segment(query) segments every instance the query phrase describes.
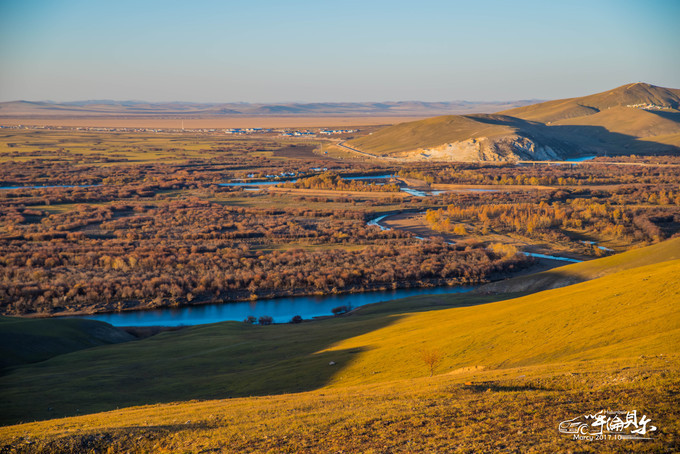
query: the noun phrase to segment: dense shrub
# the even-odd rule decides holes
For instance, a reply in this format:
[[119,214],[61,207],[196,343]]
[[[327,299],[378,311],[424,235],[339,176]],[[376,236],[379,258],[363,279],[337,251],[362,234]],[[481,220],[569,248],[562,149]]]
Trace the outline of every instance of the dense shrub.
[[273,318],[270,316],[263,316],[259,317],[258,321],[260,325],[271,325],[273,322]]
[[350,309],[348,306],[344,305],[340,306],[339,306],[332,309],[332,313],[337,316],[348,312]]

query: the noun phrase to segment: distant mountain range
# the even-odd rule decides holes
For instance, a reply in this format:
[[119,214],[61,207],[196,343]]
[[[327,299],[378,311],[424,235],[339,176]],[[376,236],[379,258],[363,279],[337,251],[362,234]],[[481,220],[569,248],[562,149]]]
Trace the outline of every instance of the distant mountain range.
[[592,155],[639,154],[680,154],[680,90],[660,87],[644,83],[634,83],[593,95],[538,103],[498,112],[494,114],[452,115],[442,116],[386,127],[368,136],[358,138],[348,143],[352,147],[371,154],[401,158],[405,160],[481,161],[550,160]]
[[194,118],[248,116],[425,116],[491,112],[533,104],[537,100],[527,100],[507,102],[470,102],[466,101],[436,102],[405,101],[401,102],[324,103],[289,103],[273,104],[221,103],[217,104],[180,102],[154,103],[138,101],[91,100],[65,103],[18,101],[0,103],[0,117],[25,117],[30,118],[103,117],[140,118],[161,117]]

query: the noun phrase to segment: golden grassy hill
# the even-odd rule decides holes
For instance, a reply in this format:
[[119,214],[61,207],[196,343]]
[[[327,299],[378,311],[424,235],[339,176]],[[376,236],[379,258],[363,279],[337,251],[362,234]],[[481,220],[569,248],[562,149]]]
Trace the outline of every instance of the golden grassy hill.
[[652,105],[672,109],[677,111],[680,106],[680,90],[655,86],[644,83],[633,83],[624,85],[608,91],[582,97],[551,101],[507,110],[498,113],[527,120],[538,121],[544,123],[552,122],[570,118],[587,116],[610,108],[640,105]]
[[500,124],[492,124],[479,121],[484,118],[494,118],[490,115],[453,115],[436,117],[417,121],[402,123],[382,129],[370,135],[351,141],[351,145],[378,155],[393,154],[418,148],[424,148],[438,146],[444,142],[461,141],[477,137],[495,137],[510,134],[514,131],[513,127]]
[[625,134],[636,137],[650,137],[654,136],[680,133],[680,113],[672,113],[656,112],[622,106],[608,108],[594,114],[583,117],[565,119],[553,122],[553,125],[581,125],[602,127],[613,133]]
[[501,368],[595,359],[607,359],[639,355],[645,352],[680,353],[680,283],[676,278],[680,273],[680,259],[619,273],[603,278],[563,288],[550,290],[520,298],[481,305],[424,312],[401,317],[388,326],[337,343],[319,352],[361,349],[361,353],[329,382],[334,386],[372,382],[423,375],[423,366],[418,351],[432,349],[447,353],[440,370],[449,371],[467,367]]
[[[560,159],[582,154],[646,154],[679,152],[677,137],[680,133],[680,90],[671,89],[639,83],[619,87],[610,91],[584,97],[550,101],[503,111],[493,115],[444,116],[386,127],[372,134],[350,141],[349,145],[362,151],[380,156],[387,155],[408,160],[473,160]],[[662,138],[657,142],[653,141],[656,136]]]
[[[429,452],[519,452],[642,453],[677,452],[680,447],[680,411],[676,405],[680,379],[680,359],[677,355],[647,356],[627,360],[581,361],[557,365],[513,368],[499,371],[471,371],[381,383],[274,396],[187,402],[129,408],[91,415],[0,428],[0,442],[7,452],[33,454],[45,453],[118,452],[146,453],[339,452]],[[558,423],[587,413],[616,408],[638,411],[638,416],[646,415],[657,429],[647,441],[612,441],[605,443],[578,441],[558,432]]]
[[[298,325],[256,327],[225,323],[161,334],[150,339],[71,353],[37,364],[19,366],[0,380],[4,408],[13,412],[22,401],[26,414],[60,399],[75,405],[106,401],[124,406],[134,394],[150,403],[203,397],[201,390],[209,387],[215,396],[231,397],[237,388],[257,394],[253,382],[276,393],[286,389],[285,382],[316,391],[257,398],[217,400],[135,408],[108,413],[0,428],[0,440],[22,452],[60,452],[113,446],[143,452],[195,452],[210,448],[218,452],[259,451],[335,451],[339,450],[488,452],[507,449],[542,452],[578,449],[584,452],[671,451],[680,447],[680,408],[676,404],[680,381],[680,261],[658,247],[647,254],[642,249],[590,262],[589,274],[606,274],[609,266],[616,272],[586,282],[513,299],[467,295],[422,297],[368,306],[351,316]],[[661,429],[655,441],[644,444],[576,445],[555,432],[559,421],[604,408],[630,408],[649,414]],[[439,353],[433,378],[422,353]],[[631,261],[646,265],[629,268],[627,257]]]

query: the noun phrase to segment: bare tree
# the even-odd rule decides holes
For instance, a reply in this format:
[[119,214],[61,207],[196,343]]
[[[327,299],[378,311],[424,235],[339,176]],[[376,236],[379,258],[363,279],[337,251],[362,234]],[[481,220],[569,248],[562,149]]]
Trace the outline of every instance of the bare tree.
[[423,349],[420,353],[421,358],[428,367],[430,372],[430,377],[433,376],[434,372],[436,368],[442,361],[444,356],[439,350],[435,349]]

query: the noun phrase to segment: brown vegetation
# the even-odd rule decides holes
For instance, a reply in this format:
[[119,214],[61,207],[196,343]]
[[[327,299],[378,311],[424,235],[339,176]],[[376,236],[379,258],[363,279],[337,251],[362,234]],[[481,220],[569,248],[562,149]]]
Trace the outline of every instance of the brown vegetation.
[[[186,200],[152,205],[119,203],[96,207],[83,205],[72,211],[51,215],[42,211],[14,208],[13,215],[4,217],[6,233],[0,241],[0,302],[5,313],[115,310],[197,303],[210,300],[231,300],[305,293],[371,290],[376,288],[444,284],[470,284],[482,282],[508,266],[520,266],[525,260],[520,257],[501,257],[478,246],[452,246],[441,243],[424,243],[410,239],[408,234],[366,226],[363,213],[355,211],[318,211],[299,208],[261,210],[229,207],[196,200]],[[278,246],[292,244],[338,245],[337,247],[317,250],[289,249],[277,250]],[[344,245],[361,245],[361,249],[345,250]]]
[[295,182],[283,183],[280,185],[285,188],[324,190],[355,191],[368,192],[399,192],[401,188],[397,185],[392,183],[386,184],[378,184],[370,183],[359,180],[346,180],[336,173],[331,171],[327,171],[322,174],[302,179]]
[[[674,236],[680,226],[678,169],[640,166],[498,166],[477,164],[411,165],[401,171],[403,182],[484,185],[498,192],[445,193],[434,197],[412,197],[393,184],[341,179],[342,174],[377,175],[395,172],[394,167],[313,156],[310,144],[264,139],[217,139],[193,135],[140,135],[106,134],[12,130],[3,132],[3,165],[0,169],[0,186],[26,186],[22,189],[0,190],[0,304],[4,313],[52,313],[120,310],[300,294],[346,292],[399,287],[479,283],[528,263],[511,247],[470,242],[455,245],[417,240],[414,234],[396,230],[383,231],[365,222],[389,210],[430,211],[427,218],[435,229],[464,238],[492,233],[509,233],[584,254],[599,255],[605,251],[580,240],[616,239],[618,250]],[[276,181],[295,173],[301,180],[262,192],[221,184],[237,181]],[[542,190],[510,191],[505,188],[534,188],[538,183]],[[503,239],[488,237],[486,243],[497,243]]]

